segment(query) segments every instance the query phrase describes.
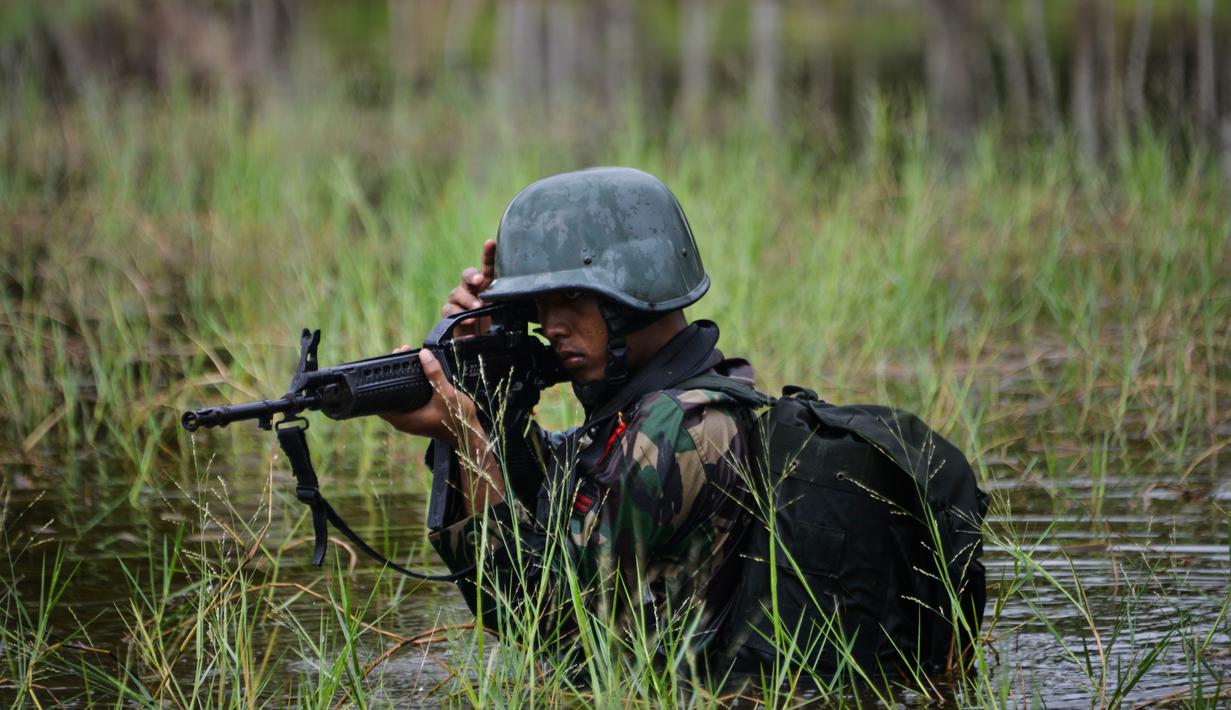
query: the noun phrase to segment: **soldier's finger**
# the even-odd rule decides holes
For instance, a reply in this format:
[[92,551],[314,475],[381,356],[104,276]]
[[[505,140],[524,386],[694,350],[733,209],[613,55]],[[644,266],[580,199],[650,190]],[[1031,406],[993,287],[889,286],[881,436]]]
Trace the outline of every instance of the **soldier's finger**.
[[479,298],[466,287],[459,286],[450,293],[449,299],[449,303],[460,306],[464,310],[474,309],[480,307],[484,304]]
[[424,373],[434,390],[442,395],[445,395],[453,390],[452,386],[449,382],[439,362],[427,348],[420,351],[419,356],[420,363]]
[[495,279],[495,262],[497,245],[496,241],[490,239],[485,241],[483,246],[482,261],[482,275],[485,281],[484,288],[490,285],[491,281]]
[[479,270],[473,267],[467,267],[462,274],[462,282],[472,293],[477,295],[484,285],[484,276]]
[[402,353],[407,352],[413,349],[411,345],[407,344],[402,344],[393,350],[393,353]]

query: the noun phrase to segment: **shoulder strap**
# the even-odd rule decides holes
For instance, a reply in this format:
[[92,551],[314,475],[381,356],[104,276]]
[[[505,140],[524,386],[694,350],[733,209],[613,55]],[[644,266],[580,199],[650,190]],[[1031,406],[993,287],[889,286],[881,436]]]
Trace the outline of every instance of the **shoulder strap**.
[[683,381],[673,386],[680,389],[691,390],[695,389],[713,391],[729,396],[741,403],[756,408],[772,405],[776,399],[760,392],[753,387],[737,380],[709,371]]
[[587,423],[594,423],[615,417],[618,412],[623,411],[649,393],[674,387],[681,381],[697,374],[706,372],[722,361],[723,355],[715,348],[718,338],[717,325],[707,321],[697,321],[679,333],[634,374],[626,382],[623,386],[606,401],[593,410],[586,404]]

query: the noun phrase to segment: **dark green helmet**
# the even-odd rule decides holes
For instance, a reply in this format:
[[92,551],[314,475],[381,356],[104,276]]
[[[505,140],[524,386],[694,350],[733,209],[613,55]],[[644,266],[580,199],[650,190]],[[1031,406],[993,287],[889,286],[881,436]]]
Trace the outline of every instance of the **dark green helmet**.
[[504,214],[497,235],[496,278],[482,297],[490,302],[523,298],[553,291],[586,289],[639,312],[660,313],[682,308],[702,298],[710,284],[684,213],[675,197],[660,180],[644,172],[630,168],[601,167],[549,176],[528,186],[511,201]]

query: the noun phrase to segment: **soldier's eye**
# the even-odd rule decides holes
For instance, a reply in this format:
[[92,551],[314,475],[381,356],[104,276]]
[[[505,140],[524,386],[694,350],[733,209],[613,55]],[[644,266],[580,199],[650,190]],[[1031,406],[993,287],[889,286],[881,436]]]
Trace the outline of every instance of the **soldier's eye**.
[[563,292],[563,296],[568,300],[575,300],[581,296],[581,290],[570,290]]

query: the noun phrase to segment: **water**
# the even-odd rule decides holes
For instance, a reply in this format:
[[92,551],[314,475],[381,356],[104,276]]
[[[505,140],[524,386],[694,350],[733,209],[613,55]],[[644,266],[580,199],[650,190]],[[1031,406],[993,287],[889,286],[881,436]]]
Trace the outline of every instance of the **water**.
[[[1229,549],[1225,485],[1214,479],[1189,479],[1184,487],[1159,487],[1159,481],[1178,479],[1160,472],[1157,476],[1107,477],[1099,481],[1077,475],[1068,478],[1032,480],[1007,475],[986,485],[1013,513],[988,516],[992,529],[1013,529],[1042,571],[1021,576],[1005,545],[989,545],[986,554],[989,583],[999,586],[1021,578],[1027,591],[1009,600],[992,631],[997,658],[1049,705],[1089,704],[1100,697],[1080,665],[1087,662],[1098,675],[1104,657],[1111,688],[1128,681],[1131,673],[1156,646],[1161,647],[1158,659],[1127,692],[1125,699],[1133,703],[1151,701],[1187,691],[1195,679],[1197,663],[1206,664],[1202,680],[1215,684],[1231,671],[1226,620],[1218,617],[1228,590]],[[1087,598],[1092,620],[1066,594]],[[1101,504],[1093,491],[1102,488]],[[1205,654],[1192,650],[1204,643]],[[1049,584],[1044,571],[1059,583]]]
[[[1194,684],[1215,684],[1231,675],[1227,618],[1218,618],[1229,586],[1228,507],[1231,485],[1204,466],[1178,485],[1176,473],[1088,476],[1076,465],[1069,475],[1021,474],[1020,461],[988,458],[990,478],[984,485],[997,501],[987,521],[991,535],[985,553],[989,584],[987,635],[996,676],[1010,687],[1010,696],[1024,703],[1034,697],[1053,707],[1089,705],[1112,699],[1154,652],[1157,657],[1123,695],[1128,706],[1191,693]],[[76,642],[119,652],[129,634],[124,615],[132,596],[125,573],[142,580],[166,540],[180,534],[189,550],[230,537],[225,527],[260,526],[267,512],[259,505],[267,482],[268,463],[259,456],[234,466],[215,461],[197,485],[174,485],[169,478],[138,493],[134,504],[121,473],[83,461],[68,482],[39,467],[8,464],[5,469],[9,498],[4,516],[10,564],[21,598],[5,602],[36,606],[45,555],[62,543],[75,574],[52,624],[59,635],[84,624],[90,633]],[[420,533],[426,503],[414,484],[390,475],[358,485],[341,485],[338,476],[322,477],[326,495],[363,536],[371,535],[378,546],[415,550],[410,563],[426,570],[436,565]],[[360,605],[372,597],[366,617],[388,632],[408,636],[469,617],[454,588],[378,577],[374,563],[359,557],[349,585]],[[449,678],[447,642],[410,646],[381,665],[368,681],[379,688],[375,698],[397,704],[432,701],[431,691]],[[278,579],[326,594],[344,569],[316,570],[307,563],[312,548],[303,524],[292,532],[298,544],[284,555]],[[274,497],[268,545],[277,547],[301,514],[289,476],[276,472],[272,481],[282,492]],[[288,588],[274,596],[286,614],[311,623],[332,612],[328,603]],[[81,679],[57,672],[42,678],[48,694],[70,699],[81,691]],[[280,674],[289,680],[314,673],[316,660],[289,653],[282,656]],[[391,641],[370,635],[360,654],[365,663],[375,658]],[[1028,551],[1037,568],[1025,570],[1004,543],[1009,538]],[[226,544],[232,563],[244,550]],[[187,680],[195,670],[186,662],[180,666]],[[343,569],[350,556],[338,551]]]

